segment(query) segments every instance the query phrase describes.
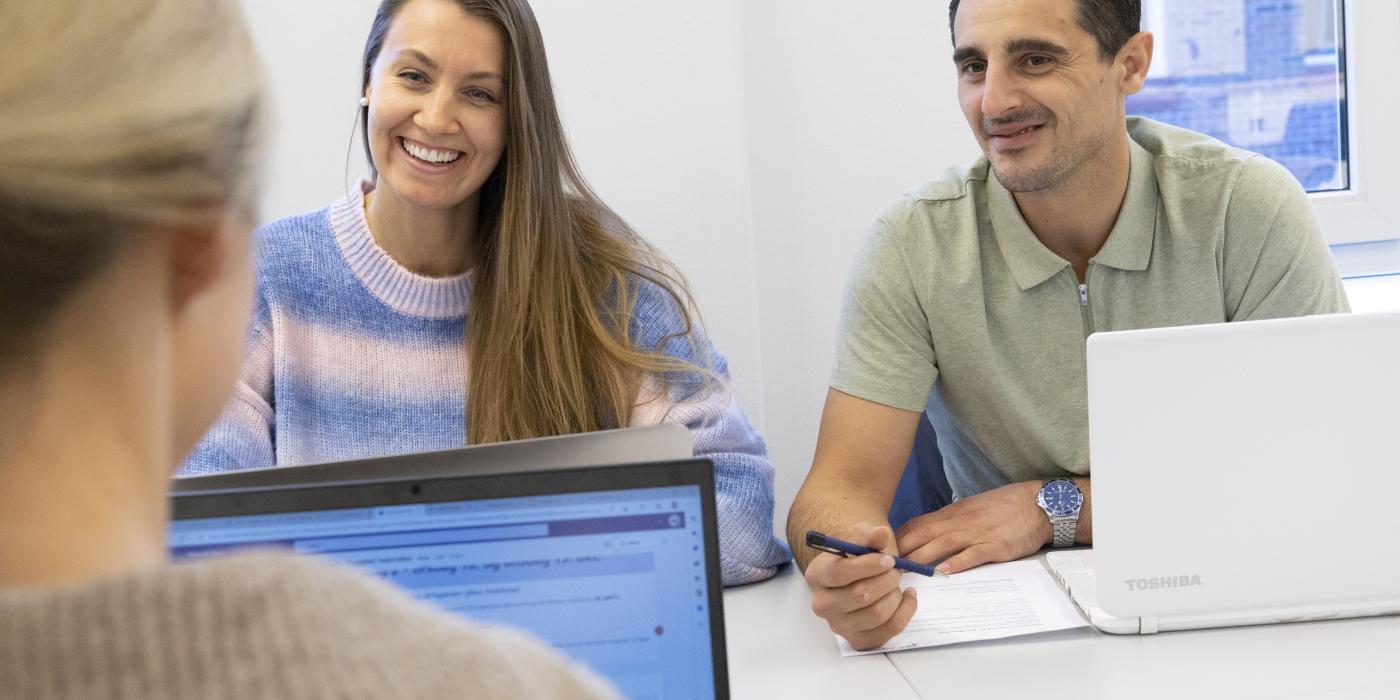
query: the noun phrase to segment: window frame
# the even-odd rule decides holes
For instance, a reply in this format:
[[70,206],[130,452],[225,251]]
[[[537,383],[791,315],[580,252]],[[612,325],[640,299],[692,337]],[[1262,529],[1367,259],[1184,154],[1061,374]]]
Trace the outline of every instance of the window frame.
[[1327,242],[1336,245],[1400,239],[1400,171],[1385,154],[1400,156],[1400,132],[1385,125],[1385,106],[1400,104],[1400,83],[1387,74],[1386,67],[1400,67],[1400,43],[1395,38],[1400,28],[1400,2],[1343,0],[1343,53],[1346,98],[1348,190],[1309,193]]

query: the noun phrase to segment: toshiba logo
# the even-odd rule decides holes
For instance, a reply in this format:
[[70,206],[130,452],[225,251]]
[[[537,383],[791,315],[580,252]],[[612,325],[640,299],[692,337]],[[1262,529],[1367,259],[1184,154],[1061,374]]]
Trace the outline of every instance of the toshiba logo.
[[1127,579],[1126,581],[1129,591],[1139,591],[1202,586],[1200,575],[1188,575]]

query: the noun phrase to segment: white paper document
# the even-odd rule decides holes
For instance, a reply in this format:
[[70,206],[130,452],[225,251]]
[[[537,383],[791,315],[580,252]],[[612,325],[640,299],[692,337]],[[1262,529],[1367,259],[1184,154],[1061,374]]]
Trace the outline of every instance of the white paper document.
[[836,636],[844,657],[1040,633],[1088,626],[1069,598],[1039,561],[1018,561],[1009,563],[985,565],[960,574],[930,577],[909,573],[902,575],[901,586],[916,588],[918,595],[918,609],[905,630],[880,647],[867,651],[857,651],[843,638]]

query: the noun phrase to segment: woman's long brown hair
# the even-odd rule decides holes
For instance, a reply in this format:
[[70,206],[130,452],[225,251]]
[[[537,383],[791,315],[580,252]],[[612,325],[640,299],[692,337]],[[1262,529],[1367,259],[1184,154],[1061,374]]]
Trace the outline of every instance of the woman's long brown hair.
[[[473,444],[600,430],[628,425],[647,376],[660,380],[657,391],[666,391],[666,377],[696,377],[709,389],[718,389],[720,380],[692,325],[697,318],[684,277],[654,248],[644,241],[592,192],[575,163],[558,114],[541,33],[526,0],[454,0],[466,13],[494,24],[505,39],[507,134],[502,162],[482,187],[477,239],[471,241],[474,277],[465,335],[467,359],[467,440]],[[648,348],[635,347],[629,329],[641,285],[652,285],[666,295],[679,319],[679,328],[662,342],[682,336],[690,342],[695,363]],[[379,7],[364,51],[364,88],[394,16],[408,0],[384,0]],[[368,153],[367,125],[362,132]]]

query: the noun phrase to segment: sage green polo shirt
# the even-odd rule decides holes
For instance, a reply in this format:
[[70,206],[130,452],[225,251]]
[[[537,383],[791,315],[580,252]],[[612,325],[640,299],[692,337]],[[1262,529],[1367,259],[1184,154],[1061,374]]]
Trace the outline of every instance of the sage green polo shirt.
[[832,387],[860,398],[910,411],[925,410],[934,427],[955,498],[979,493],[1011,482],[1090,473],[1086,387],[1086,337],[1095,332],[1248,320],[1349,311],[1344,290],[1305,192],[1285,168],[1261,156],[1233,148],[1199,134],[1144,119],[1130,118],[1131,179],[1117,220],[1101,251],[1090,261],[1082,288],[1070,264],[1042,245],[1025,222],[1011,194],[995,179],[985,158],[915,190],[888,206],[873,226],[851,272],[842,309]]

